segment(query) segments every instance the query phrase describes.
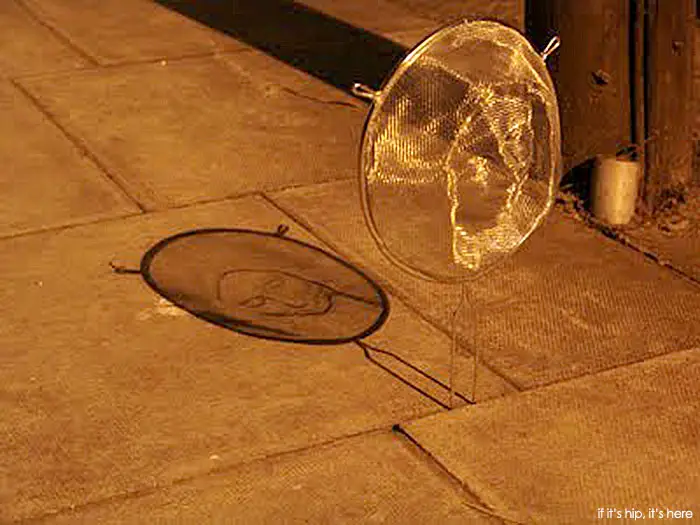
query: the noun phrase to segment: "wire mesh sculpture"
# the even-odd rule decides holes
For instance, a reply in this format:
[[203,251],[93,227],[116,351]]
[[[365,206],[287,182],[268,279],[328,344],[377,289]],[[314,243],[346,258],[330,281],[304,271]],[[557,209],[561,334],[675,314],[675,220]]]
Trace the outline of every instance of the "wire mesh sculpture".
[[[147,250],[137,271],[111,265],[116,272],[140,274],[153,290],[175,305],[208,322],[254,337],[307,344],[357,343],[368,360],[446,409],[454,406],[455,396],[468,403],[475,403],[479,350],[475,347],[471,400],[454,389],[454,367],[457,348],[456,323],[467,293],[466,282],[481,276],[515,251],[542,222],[552,206],[561,174],[559,118],[556,97],[544,60],[559,44],[555,37],[540,56],[518,32],[494,21],[463,21],[435,32],[411,51],[377,92],[356,83],[354,93],[373,102],[364,132],[360,162],[362,205],[367,226],[382,252],[396,266],[413,275],[433,281],[461,284],[460,302],[454,310],[448,386],[399,356],[361,341],[381,327],[389,315],[389,300],[380,287],[359,269],[317,247],[284,236],[288,228],[281,225],[276,232],[224,228],[187,231],[164,239]],[[376,359],[378,355],[388,356],[450,394],[447,405]],[[468,504],[484,513],[499,516],[483,506]]]
[[[166,238],[146,251],[138,271],[114,267],[119,273],[138,273],[162,297],[204,320],[254,337],[310,344],[357,343],[369,360],[444,407],[452,406],[456,396],[467,402],[475,402],[479,351],[475,349],[471,400],[454,389],[454,365],[457,348],[456,323],[467,293],[466,282],[477,277],[510,255],[541,224],[553,203],[561,172],[559,121],[556,94],[543,60],[559,45],[556,37],[540,56],[517,31],[494,21],[463,21],[437,31],[409,52],[378,92],[356,83],[354,93],[373,102],[364,130],[360,163],[362,204],[365,220],[380,249],[392,263],[413,275],[438,282],[461,283],[460,301],[454,311],[448,385],[394,354],[360,341],[381,327],[389,315],[389,300],[377,284],[355,267],[317,247],[284,236],[288,228],[281,226],[275,233],[240,229],[210,229],[189,231]],[[450,393],[448,406],[375,360],[369,351],[391,357]]]
[[[453,314],[452,343],[450,362],[450,400],[454,398],[454,368],[457,318],[467,294],[466,282],[480,276],[513,253],[543,221],[552,206],[561,175],[560,130],[556,93],[544,61],[560,44],[556,37],[540,55],[518,31],[492,20],[467,20],[439,29],[416,46],[395,69],[378,92],[358,83],[353,86],[353,93],[373,103],[365,125],[360,156],[361,196],[365,221],[377,245],[391,263],[414,276],[437,282],[461,283],[460,301]],[[471,398],[475,401],[479,350],[475,348]]]

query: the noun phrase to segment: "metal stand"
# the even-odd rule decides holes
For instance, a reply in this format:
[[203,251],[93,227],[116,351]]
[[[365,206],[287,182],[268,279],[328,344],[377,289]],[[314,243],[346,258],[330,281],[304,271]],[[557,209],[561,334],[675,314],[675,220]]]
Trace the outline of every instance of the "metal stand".
[[[465,301],[468,291],[466,284],[463,281],[460,286],[460,295],[458,303],[452,315],[452,339],[449,368],[449,402],[448,404],[451,409],[455,407],[455,365],[458,342],[457,341],[457,326],[459,314],[464,308]],[[475,335],[473,337],[474,349],[472,381],[471,402],[476,403],[477,374],[479,363],[479,351]],[[474,323],[471,330],[476,330],[476,323]]]

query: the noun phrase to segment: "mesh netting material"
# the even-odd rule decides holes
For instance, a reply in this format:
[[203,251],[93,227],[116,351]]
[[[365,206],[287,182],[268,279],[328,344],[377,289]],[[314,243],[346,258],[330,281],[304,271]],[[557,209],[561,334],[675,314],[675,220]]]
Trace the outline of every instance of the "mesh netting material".
[[414,274],[440,281],[457,281],[477,275],[512,252],[535,230],[551,207],[560,176],[560,144],[558,107],[554,88],[543,60],[517,31],[492,21],[467,21],[434,33],[406,57],[375,99],[364,133],[361,163],[363,205],[370,230],[385,254],[395,263]]
[[248,335],[271,339],[308,343],[341,343],[365,337],[380,327],[388,316],[388,301],[381,289],[358,269],[318,248],[276,234],[246,230],[218,229],[192,231],[170,237],[158,243],[145,254],[141,263],[141,273],[152,288],[171,302],[203,319]]

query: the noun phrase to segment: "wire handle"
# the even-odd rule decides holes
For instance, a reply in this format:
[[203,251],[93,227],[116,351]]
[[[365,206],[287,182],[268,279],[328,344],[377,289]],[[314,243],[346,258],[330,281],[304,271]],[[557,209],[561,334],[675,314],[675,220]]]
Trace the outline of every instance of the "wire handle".
[[619,158],[623,158],[628,157],[632,155],[638,155],[643,152],[649,142],[654,142],[658,138],[658,134],[655,130],[644,140],[640,143],[636,143],[627,141],[621,143],[616,151],[615,156]]
[[458,303],[452,313],[451,320],[452,341],[450,352],[448,390],[449,388],[449,409],[455,408],[456,404],[455,395],[456,391],[455,386],[456,356],[458,349],[457,327],[460,313],[463,313],[466,308],[470,311],[472,324],[472,337],[473,363],[471,393],[471,398],[468,402],[475,405],[477,401],[477,385],[478,371],[480,364],[480,351],[476,335],[477,326],[476,311],[474,305],[473,295],[471,295],[465,282],[463,281],[460,287],[460,294]]
[[279,224],[274,234],[279,237],[283,237],[289,230],[290,229],[288,225],[283,224]]
[[354,83],[351,88],[352,94],[359,98],[373,102],[378,96],[380,92],[373,90],[367,86],[363,84],[359,83]]
[[117,264],[110,260],[109,265],[115,274],[141,274],[141,270],[137,269],[129,268],[119,264]]
[[561,40],[558,36],[554,36],[549,42],[545,48],[540,55],[544,62],[549,56],[557,49],[561,46]]

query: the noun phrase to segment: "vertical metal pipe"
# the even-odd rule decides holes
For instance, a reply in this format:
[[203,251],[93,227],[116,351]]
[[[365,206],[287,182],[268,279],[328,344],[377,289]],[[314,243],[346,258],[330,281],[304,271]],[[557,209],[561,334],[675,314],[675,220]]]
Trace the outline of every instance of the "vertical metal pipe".
[[[632,98],[632,141],[636,146],[636,159],[639,164],[639,179],[642,186],[646,179],[645,172],[645,154],[647,135],[645,115],[645,24],[646,0],[630,0],[630,15],[631,26],[630,31],[631,41],[630,45],[632,62],[630,70],[630,83]],[[644,194],[644,188],[642,187],[640,194]]]

